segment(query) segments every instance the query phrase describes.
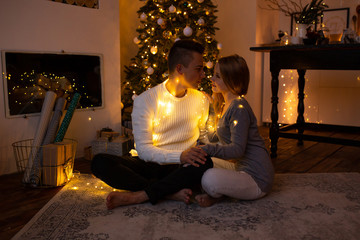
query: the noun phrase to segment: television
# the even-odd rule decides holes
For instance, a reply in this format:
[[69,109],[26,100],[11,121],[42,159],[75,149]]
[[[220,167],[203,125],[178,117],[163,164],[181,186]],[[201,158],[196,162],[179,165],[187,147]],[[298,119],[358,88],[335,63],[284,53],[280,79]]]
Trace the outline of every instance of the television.
[[26,117],[40,114],[46,91],[53,91],[57,93],[58,97],[65,97],[69,104],[74,93],[78,93],[82,96],[76,109],[92,110],[103,107],[103,86],[102,79],[103,60],[101,54],[57,53],[2,51],[2,61],[5,102],[6,118],[19,117]]

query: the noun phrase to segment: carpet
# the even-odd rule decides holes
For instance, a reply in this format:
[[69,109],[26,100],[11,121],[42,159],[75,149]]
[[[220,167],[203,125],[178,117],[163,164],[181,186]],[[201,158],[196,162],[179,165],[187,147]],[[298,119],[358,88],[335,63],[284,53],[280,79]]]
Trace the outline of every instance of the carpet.
[[305,174],[276,174],[273,190],[267,197],[254,201],[239,201],[230,199],[207,208],[201,208],[195,202],[189,205],[179,202],[169,200],[163,201],[154,206],[148,203],[117,208],[109,211],[105,206],[105,198],[112,188],[90,175],[78,174],[52,199],[46,204],[22,230],[15,235],[13,239],[127,239],[165,240],[198,239],[259,239],[263,240],[282,239],[317,240],[323,239],[350,240],[360,239],[360,173],[307,173]]

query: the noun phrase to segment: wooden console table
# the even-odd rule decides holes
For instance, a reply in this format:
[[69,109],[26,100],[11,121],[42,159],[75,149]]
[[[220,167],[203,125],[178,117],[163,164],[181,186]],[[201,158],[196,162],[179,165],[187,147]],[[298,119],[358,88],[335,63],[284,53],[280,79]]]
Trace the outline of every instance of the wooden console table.
[[[304,116],[304,98],[305,76],[306,70],[360,70],[360,44],[347,44],[311,45],[292,45],[282,46],[281,45],[262,45],[250,48],[251,51],[260,52],[269,52],[270,56],[271,86],[272,94],[271,103],[272,101],[270,134],[271,146],[271,157],[276,157],[278,137],[299,139],[299,144],[303,144],[303,140],[308,140],[354,146],[360,146],[360,141],[348,139],[343,139],[304,134],[304,129],[315,124],[305,123]],[[298,80],[298,114],[296,124],[290,125],[283,128],[279,128],[278,119],[278,102],[279,74],[282,69],[297,69],[299,77]],[[359,131],[360,126],[349,127],[343,126],[335,126],[344,130]],[[332,125],[316,124],[317,128],[322,127],[336,127]],[[292,128],[296,128],[298,133],[285,133]]]

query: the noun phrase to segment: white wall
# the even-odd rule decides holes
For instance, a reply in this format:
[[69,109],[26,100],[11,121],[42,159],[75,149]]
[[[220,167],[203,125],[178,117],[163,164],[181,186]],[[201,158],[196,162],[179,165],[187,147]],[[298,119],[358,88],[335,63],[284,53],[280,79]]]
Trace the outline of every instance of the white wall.
[[250,51],[250,47],[255,46],[256,40],[256,19],[257,15],[256,13],[257,5],[256,1],[240,0],[219,0],[213,2],[218,5],[218,22],[216,25],[220,29],[216,34],[216,39],[223,44],[223,48],[220,52],[220,56],[225,56],[233,54],[238,54],[246,59],[250,72],[250,84],[246,98],[249,102],[256,116],[260,121],[261,109],[261,95],[262,83],[255,72],[256,66],[256,57],[255,53]]
[[[305,114],[304,112],[305,121],[313,123],[318,123],[353,126],[360,126],[360,108],[356,106],[360,101],[360,71],[339,71],[311,70],[306,72],[305,93]],[[278,106],[280,123],[295,123],[297,115],[297,82],[298,76],[296,70],[283,70],[280,72],[279,97],[279,102]],[[264,56],[264,84],[262,121],[267,122],[271,122],[270,114],[271,110],[271,77],[269,69],[269,55],[267,52]],[[285,16],[280,12],[261,10],[269,16],[278,17],[277,24],[275,23],[272,27],[278,29],[274,29],[272,39],[276,39],[278,30],[288,31],[290,34],[290,18]],[[350,7],[350,17],[349,28],[353,27],[351,19],[355,12],[356,6],[360,5],[360,0],[327,0],[326,3],[330,9]],[[262,24],[267,24],[269,19]]]
[[[71,122],[65,138],[75,138],[78,142],[77,157],[83,156],[83,148],[90,145],[91,141],[95,139],[96,131],[104,127],[110,127],[117,131],[121,130],[120,85],[120,55],[119,12],[119,0],[100,1],[100,9],[93,9],[54,2],[46,0],[0,0],[0,27],[1,31],[0,50],[42,51],[47,52],[58,52],[63,51],[73,53],[89,53],[102,54],[104,63],[103,67],[104,95],[103,101],[106,107],[95,111],[76,111]],[[39,117],[19,118],[6,119],[3,101],[0,105],[0,175],[17,171],[11,145],[14,142],[34,137]],[[0,98],[4,100],[4,93],[3,84],[0,84]],[[93,118],[90,122],[89,117]]]
[[124,66],[130,64],[130,59],[134,57],[138,51],[138,46],[133,41],[134,38],[138,36],[138,34],[136,31],[137,27],[141,24],[138,18],[137,12],[145,3],[141,1],[123,0],[119,0],[120,10],[120,29],[121,33],[120,38],[121,63],[121,78],[125,80]]

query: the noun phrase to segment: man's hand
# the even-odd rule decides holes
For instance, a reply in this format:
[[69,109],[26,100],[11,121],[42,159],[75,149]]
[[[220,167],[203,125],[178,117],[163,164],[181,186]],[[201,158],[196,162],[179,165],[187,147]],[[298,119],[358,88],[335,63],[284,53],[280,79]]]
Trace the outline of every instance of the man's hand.
[[204,150],[199,147],[191,147],[182,152],[180,156],[180,162],[183,164],[190,164],[196,167],[197,167],[201,166],[197,163],[204,164],[205,164],[207,154]]

